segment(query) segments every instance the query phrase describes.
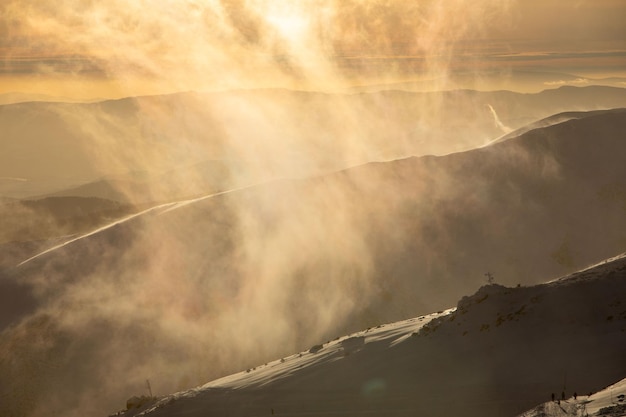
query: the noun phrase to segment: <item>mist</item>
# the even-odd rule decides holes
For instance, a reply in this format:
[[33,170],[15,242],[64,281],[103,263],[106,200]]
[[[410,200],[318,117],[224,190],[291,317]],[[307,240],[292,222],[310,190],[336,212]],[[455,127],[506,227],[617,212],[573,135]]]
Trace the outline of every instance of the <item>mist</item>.
[[[547,278],[534,272],[559,275],[624,246],[624,235],[618,230],[581,245],[578,236],[620,218],[622,183],[597,194],[600,180],[578,199],[610,210],[611,216],[597,216],[578,232],[570,232],[566,220],[550,222],[547,213],[559,205],[548,196],[582,176],[561,165],[558,146],[542,148],[539,157],[526,145],[488,149],[465,160],[465,154],[531,121],[562,111],[612,107],[605,98],[581,99],[581,108],[513,104],[511,93],[453,92],[460,74],[474,82],[482,79],[477,40],[497,34],[512,22],[513,1],[315,1],[284,3],[257,0],[75,1],[48,2],[8,0],[0,6],[2,47],[15,77],[52,80],[74,87],[55,93],[72,98],[107,98],[90,103],[30,102],[1,106],[0,117],[11,152],[1,156],[0,179],[12,179],[3,195],[40,203],[11,202],[1,240],[16,251],[1,279],[24,286],[36,302],[0,334],[0,411],[17,417],[105,415],[123,407],[126,397],[144,393],[147,378],[156,396],[193,387],[210,380],[309,348],[312,344],[356,330],[448,307],[468,291],[479,286],[487,269],[495,268],[498,279],[511,285]],[[56,199],[69,196],[107,199],[110,211],[67,225],[46,210]],[[535,236],[552,226],[554,234],[529,249],[532,240],[515,228],[518,241],[498,251],[502,224],[510,228],[525,215]],[[409,72],[438,92],[364,91],[357,87],[403,81]],[[485,179],[503,166],[515,168],[506,181],[493,186]],[[611,103],[626,103],[620,90]],[[526,200],[526,179],[535,194]],[[519,250],[533,260],[517,260]],[[606,173],[612,181],[620,173]],[[474,242],[481,232],[488,238]]]
[[[470,4],[461,0],[445,5],[430,1],[408,4],[402,2],[364,1],[337,2],[312,0],[291,4],[254,0],[195,1],[164,1],[157,5],[146,1],[97,3],[88,1],[68,1],[53,5],[39,2],[8,1],[3,6],[3,42],[15,58],[22,56],[48,57],[47,62],[19,67],[22,72],[57,74],[72,73],[114,79],[127,94],[133,95],[132,89],[148,85],[159,85],[162,92],[193,90],[271,87],[310,88],[323,91],[342,85],[346,77],[359,77],[360,70],[377,79],[390,78],[406,69],[377,66],[376,59],[369,64],[369,58],[383,59],[403,54],[413,57],[406,65],[416,66],[427,77],[445,78],[450,56],[463,46],[453,44],[463,39],[479,38],[489,28],[505,24],[508,3],[486,0]],[[59,61],[54,57],[72,55],[76,59]]]

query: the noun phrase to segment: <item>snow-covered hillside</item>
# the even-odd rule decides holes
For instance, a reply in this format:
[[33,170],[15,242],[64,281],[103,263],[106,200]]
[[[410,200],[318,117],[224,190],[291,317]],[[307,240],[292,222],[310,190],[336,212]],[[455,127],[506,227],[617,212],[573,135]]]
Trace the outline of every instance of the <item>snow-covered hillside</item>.
[[[626,339],[626,255],[622,255],[591,268],[545,284],[529,287],[508,288],[495,284],[484,286],[472,296],[461,299],[455,309],[374,328],[313,346],[308,350],[208,383],[201,387],[164,397],[154,404],[119,414],[126,416],[205,416],[318,415],[351,416],[381,415],[388,416],[513,416],[532,404],[555,393],[571,396],[577,391],[578,404],[586,403],[590,415],[609,405],[608,394],[616,401],[624,385],[618,385],[590,397],[582,394],[599,390],[626,374],[626,358],[623,354]],[[573,398],[560,404],[562,409],[575,408]],[[552,405],[544,406],[548,417],[562,414],[550,414]]]
[[563,399],[565,393],[555,394],[555,399],[544,403],[518,416],[519,417],[600,417],[621,417],[626,416],[626,378],[620,381],[611,385],[600,391],[594,393],[582,394],[576,393],[570,397]]

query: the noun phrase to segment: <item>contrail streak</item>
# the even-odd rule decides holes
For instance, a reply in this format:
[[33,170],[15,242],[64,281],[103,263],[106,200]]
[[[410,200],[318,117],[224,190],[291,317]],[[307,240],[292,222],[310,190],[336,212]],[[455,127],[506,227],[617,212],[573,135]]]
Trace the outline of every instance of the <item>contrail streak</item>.
[[135,218],[151,212],[166,208],[177,203],[167,203],[161,205],[150,208],[138,213],[133,214],[118,220],[94,230],[88,233],[84,234],[48,249],[29,258],[23,261],[17,265],[19,267],[39,257],[72,243],[85,238],[91,236],[120,224],[124,223]]
[[106,225],[50,248],[31,257],[19,263],[16,267],[19,267],[35,259],[59,249],[65,246],[109,229],[117,225],[122,224],[131,220],[150,213],[155,213],[157,216],[165,213],[194,203],[200,201],[244,190],[264,184],[263,182],[211,194],[193,199],[185,200],[177,202],[166,203],[158,205],[137,213],[124,217]]

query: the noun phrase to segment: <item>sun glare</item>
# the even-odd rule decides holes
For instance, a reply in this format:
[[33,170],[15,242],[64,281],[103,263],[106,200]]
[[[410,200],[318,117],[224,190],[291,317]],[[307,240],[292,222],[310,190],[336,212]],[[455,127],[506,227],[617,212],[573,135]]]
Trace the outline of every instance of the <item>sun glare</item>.
[[293,39],[302,37],[307,30],[308,26],[308,19],[297,11],[291,10],[284,10],[280,9],[272,12],[266,18],[269,24],[274,27],[281,36],[288,39]]

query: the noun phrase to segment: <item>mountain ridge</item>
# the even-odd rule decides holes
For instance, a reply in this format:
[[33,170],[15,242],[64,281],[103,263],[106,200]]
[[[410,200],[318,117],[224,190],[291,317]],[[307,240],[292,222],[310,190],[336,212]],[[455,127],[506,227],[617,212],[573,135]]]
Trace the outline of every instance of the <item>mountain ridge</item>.
[[[214,93],[188,93],[120,99],[95,103],[24,103],[0,106],[0,128],[4,133],[0,145],[0,178],[23,178],[21,182],[3,181],[0,185],[0,195],[15,198],[44,196],[104,178],[136,180],[132,173],[145,171],[157,177],[197,163],[199,156],[226,164],[236,184],[246,183],[238,175],[266,180],[279,177],[307,176],[328,172],[373,160],[387,160],[412,155],[443,154],[480,146],[508,131],[561,111],[605,109],[626,106],[626,89],[589,86],[549,90],[536,94],[520,94],[505,92],[454,91],[435,93],[386,92],[351,94],[320,94],[303,92],[267,90]],[[178,177],[169,192],[180,189],[182,195],[191,195],[184,188],[203,184],[203,173]],[[134,186],[118,183],[118,191],[132,199]],[[153,191],[159,191],[161,183],[154,181],[146,185]],[[70,179],[62,173],[70,169],[74,172]],[[250,152],[251,143],[262,152]],[[33,162],[27,166],[18,162],[23,159]],[[41,153],[33,154],[29,149],[39,149]]]
[[[316,346],[310,350],[211,382],[192,390],[168,396],[141,410],[130,410],[119,415],[173,416],[218,415],[231,416],[263,414],[270,411],[286,415],[303,413],[343,415],[368,415],[375,413],[392,416],[419,415],[441,416],[450,415],[447,396],[468,401],[456,412],[464,416],[503,416],[521,412],[525,406],[560,389],[563,375],[567,375],[568,393],[597,391],[625,374],[626,362],[620,355],[620,347],[626,339],[626,305],[617,304],[619,291],[626,286],[626,254],[622,254],[590,269],[553,281],[530,287],[508,288],[493,284],[481,287],[474,295],[462,298],[455,309],[377,327],[339,338]],[[440,340],[434,345],[446,352],[443,356],[431,348],[426,356],[417,346],[431,343]],[[549,357],[560,364],[546,367],[547,360],[535,357],[542,354],[554,356],[558,351],[563,358]],[[476,379],[475,372],[491,372],[487,379]],[[373,387],[368,393],[368,381],[379,381]],[[570,353],[559,349],[563,346],[572,346]],[[415,368],[421,369],[420,374],[407,371]],[[445,356],[452,365],[440,361]],[[584,340],[592,335],[596,340]],[[478,360],[478,365],[466,363]],[[586,351],[593,346],[598,349]]]

